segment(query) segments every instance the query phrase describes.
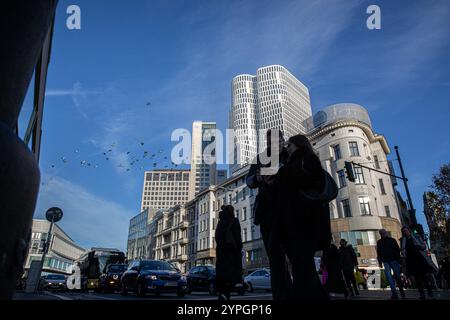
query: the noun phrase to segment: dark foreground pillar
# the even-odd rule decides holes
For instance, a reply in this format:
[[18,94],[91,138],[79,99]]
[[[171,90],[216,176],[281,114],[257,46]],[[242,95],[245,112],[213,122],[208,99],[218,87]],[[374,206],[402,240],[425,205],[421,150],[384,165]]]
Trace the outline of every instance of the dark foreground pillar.
[[29,242],[32,222],[40,181],[39,168],[34,156],[14,132],[18,117],[35,67],[41,52],[42,46],[54,16],[57,0],[41,0],[37,1],[15,0],[7,0],[2,2],[0,13],[0,41],[1,45],[0,56],[0,299],[7,299],[11,298],[17,280],[21,273]]

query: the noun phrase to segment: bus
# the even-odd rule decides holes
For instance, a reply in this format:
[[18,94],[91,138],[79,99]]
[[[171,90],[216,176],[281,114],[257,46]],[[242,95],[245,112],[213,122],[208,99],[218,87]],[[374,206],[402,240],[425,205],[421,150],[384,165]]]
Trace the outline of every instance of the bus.
[[125,253],[121,251],[116,249],[104,248],[92,248],[91,250],[84,253],[75,263],[80,269],[81,281],[81,290],[92,290],[97,291],[99,287],[99,279],[102,274],[106,272],[107,266],[111,264],[122,264],[126,262]]

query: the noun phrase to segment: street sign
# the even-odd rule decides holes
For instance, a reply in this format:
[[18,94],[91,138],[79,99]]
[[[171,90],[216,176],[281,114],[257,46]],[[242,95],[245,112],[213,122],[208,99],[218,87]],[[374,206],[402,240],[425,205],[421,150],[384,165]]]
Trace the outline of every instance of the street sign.
[[61,220],[61,219],[63,215],[63,211],[59,208],[55,207],[47,210],[46,215],[46,219],[51,222],[55,223]]

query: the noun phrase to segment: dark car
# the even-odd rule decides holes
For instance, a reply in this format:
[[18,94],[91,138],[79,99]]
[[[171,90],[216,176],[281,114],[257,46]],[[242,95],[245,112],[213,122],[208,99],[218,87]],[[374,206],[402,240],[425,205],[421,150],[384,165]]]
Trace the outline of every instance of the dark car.
[[57,274],[48,274],[50,275],[43,276],[41,279],[40,284],[40,288],[41,290],[45,290],[52,291],[52,290],[65,291],[67,290],[66,281],[66,277],[65,275]]
[[[214,266],[198,266],[191,269],[188,274],[186,278],[187,278],[188,293],[197,291],[204,292],[209,292],[210,295],[216,295],[216,290],[215,286],[216,278],[216,271]],[[246,283],[241,283],[236,285],[232,290],[240,295],[245,294],[246,288]]]
[[128,266],[125,264],[111,264],[106,267],[105,273],[100,276],[99,283],[99,291],[113,292],[120,289],[120,281],[122,274],[126,271]]
[[187,286],[185,277],[181,275],[180,271],[166,261],[148,260],[140,259],[130,263],[128,270],[123,273],[121,280],[121,294],[126,295],[130,291],[134,291],[138,296],[143,296],[147,293],[152,293],[159,295],[162,293],[176,293],[179,297],[183,297],[185,295]]

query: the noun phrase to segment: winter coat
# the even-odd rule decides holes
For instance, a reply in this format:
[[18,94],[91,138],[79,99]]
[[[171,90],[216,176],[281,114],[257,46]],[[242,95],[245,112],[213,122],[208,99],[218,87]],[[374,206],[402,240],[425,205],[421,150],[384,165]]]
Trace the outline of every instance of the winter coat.
[[417,275],[431,273],[437,270],[433,263],[428,257],[426,250],[426,244],[422,240],[412,234],[409,238],[403,237],[402,236],[401,241],[402,252],[406,257],[407,272],[411,275]]
[[328,278],[325,284],[326,290],[330,293],[345,293],[345,283],[343,278],[342,269],[340,263],[340,258],[338,249],[335,245],[331,245],[331,246],[323,251],[322,260],[323,265],[324,264],[325,268],[328,273]]
[[400,248],[396,240],[390,237],[385,237],[387,238],[381,238],[381,239],[377,241],[377,256],[379,264],[383,262],[401,261],[400,260]]
[[216,277],[218,281],[234,283],[240,283],[242,280],[242,247],[243,249],[241,234],[241,229],[239,220],[234,217],[224,216],[222,211],[219,216],[220,219],[217,226],[215,234],[216,248]]
[[[263,167],[260,160],[261,156],[259,154],[256,159],[256,163],[252,164],[250,168],[249,172],[246,178],[246,182],[249,188],[254,189],[258,188],[258,193],[255,199],[254,206],[254,224],[258,225],[262,222],[269,223],[271,222],[276,210],[276,198],[274,195],[276,194],[276,190],[274,185],[269,185],[262,181],[257,181],[257,174],[259,170]],[[288,156],[286,151],[284,148],[280,154],[279,160],[281,165],[285,163]]]
[[358,264],[356,253],[351,245],[346,245],[345,247],[341,246],[339,250],[340,259],[340,263],[343,270],[353,270]]
[[325,184],[325,179],[320,161],[316,155],[308,151],[299,149],[291,155],[285,165],[278,170],[276,181],[278,214],[282,217],[285,232],[288,239],[296,239],[299,245],[306,246],[314,249],[312,251],[321,250],[319,243],[326,243],[328,247],[331,240],[331,229],[329,221],[329,208],[328,204],[313,202],[301,197],[300,190],[307,191],[322,191]]

